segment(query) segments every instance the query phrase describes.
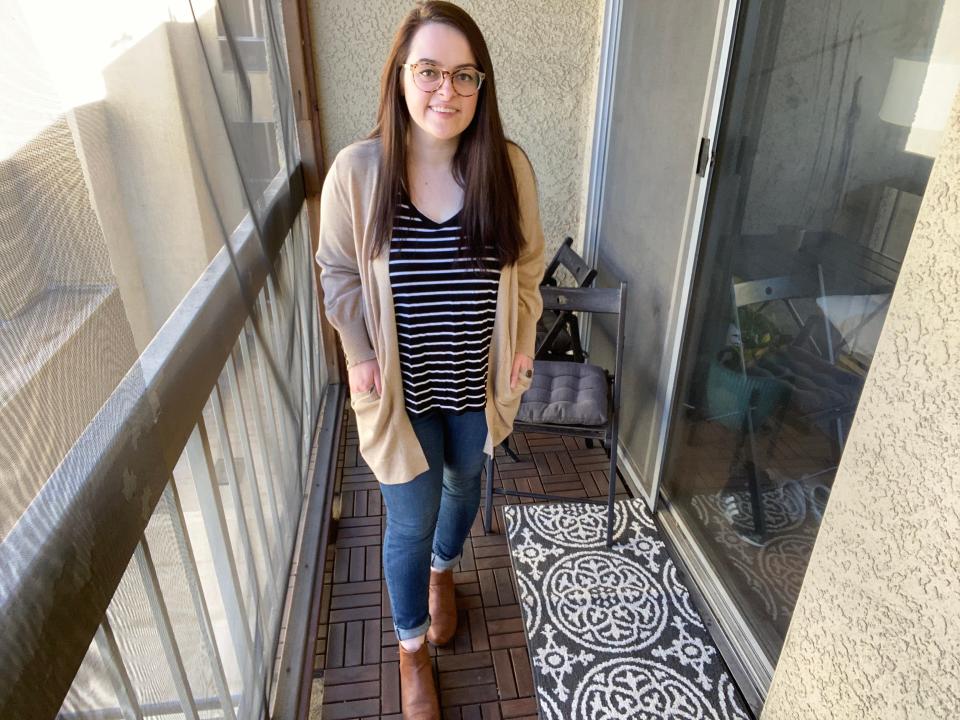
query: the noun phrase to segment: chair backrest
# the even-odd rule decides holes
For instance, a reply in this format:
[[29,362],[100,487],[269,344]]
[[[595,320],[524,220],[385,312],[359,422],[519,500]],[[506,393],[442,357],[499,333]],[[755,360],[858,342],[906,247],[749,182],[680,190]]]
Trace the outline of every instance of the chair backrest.
[[586,287],[591,285],[597,274],[596,269],[590,267],[582,257],[572,249],[573,237],[566,237],[563,242],[546,268],[541,285],[558,286],[556,272],[560,267],[564,267],[574,279],[578,287]]
[[[772,301],[784,301],[801,331],[797,342],[810,341],[821,355],[832,363],[836,355],[835,344],[845,340],[841,332],[832,326],[824,310],[827,297],[838,295],[889,295],[894,288],[900,267],[899,261],[848,240],[834,233],[803,231],[798,250],[802,271],[789,275],[732,283],[733,302],[737,309],[753,304]],[[821,348],[811,336],[813,327],[805,324],[791,301],[802,298],[814,299],[823,304],[820,311],[825,347]],[[735,318],[739,330],[739,315]]]
[[[800,331],[794,342],[799,343],[810,342],[818,353],[833,362],[834,358],[832,330],[826,316],[820,313],[827,347],[823,348],[811,337],[814,327],[805,323],[792,301],[805,298],[815,299],[824,297],[822,274],[818,272],[808,272],[749,281],[731,283],[733,302],[735,310],[733,322],[736,326],[738,334],[742,333],[739,309],[751,305],[776,301],[783,301]],[[742,346],[738,346],[742,371],[746,373],[746,363]]]
[[[557,276],[558,269],[563,266],[572,276],[578,287],[590,287],[598,272],[589,266],[572,248],[573,238],[566,237],[547,267],[541,283],[542,287],[560,287],[560,280]],[[565,310],[557,313],[547,332],[538,343],[536,350],[536,359],[547,359],[551,354],[554,343],[564,336],[568,338],[567,342],[572,346],[572,356],[575,361],[584,363],[586,355],[580,343],[578,323],[572,311]]]
[[[740,307],[765,301],[816,298],[826,295],[858,295],[891,293],[898,277],[900,266],[899,261],[832,232],[803,230],[791,246],[796,255],[793,274],[733,283],[736,307]],[[751,236],[755,242],[766,239],[770,242],[777,241],[777,236]]]
[[544,310],[600,313],[615,314],[620,312],[623,298],[625,294],[626,283],[621,282],[620,288],[570,288],[541,286],[540,290],[543,301]]
[[737,308],[763,302],[804,298],[815,298],[821,296],[821,289],[818,277],[811,273],[804,273],[733,283],[734,302]]

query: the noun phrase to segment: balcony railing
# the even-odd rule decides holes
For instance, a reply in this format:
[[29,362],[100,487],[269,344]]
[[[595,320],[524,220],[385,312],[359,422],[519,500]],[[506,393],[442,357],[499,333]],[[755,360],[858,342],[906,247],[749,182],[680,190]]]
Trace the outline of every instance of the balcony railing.
[[187,718],[262,718],[269,700],[298,528],[308,489],[309,455],[319,417],[335,416],[339,396],[322,392],[326,383],[301,171],[278,174],[263,196],[259,211],[246,217],[157,334],[0,545],[0,601],[3,643],[0,647],[0,717],[47,717],[140,718],[161,713]]

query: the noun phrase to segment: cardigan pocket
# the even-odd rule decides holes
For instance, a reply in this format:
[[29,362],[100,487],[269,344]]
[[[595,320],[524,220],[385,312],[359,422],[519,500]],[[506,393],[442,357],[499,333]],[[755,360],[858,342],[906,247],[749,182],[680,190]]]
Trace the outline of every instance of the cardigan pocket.
[[377,392],[375,384],[367,391],[355,397],[351,393],[351,406],[356,410],[358,405],[362,404],[372,399],[378,401],[382,398]]
[[[358,448],[362,456],[367,460],[367,454],[383,441],[382,433],[378,431],[379,419],[381,408],[381,396],[377,393],[376,388],[373,387],[368,391],[359,395],[355,398],[351,397],[351,406],[355,415],[358,437]],[[372,463],[368,459],[368,465]]]
[[522,396],[532,385],[533,381],[532,375],[529,377],[522,373],[518,377],[518,381],[517,385],[518,395]]
[[496,399],[501,403],[509,405],[516,403],[518,404],[521,397],[532,385],[533,381],[532,377],[527,377],[523,374],[518,376],[517,386],[511,389],[509,386],[509,375],[505,383],[506,389],[506,395]]

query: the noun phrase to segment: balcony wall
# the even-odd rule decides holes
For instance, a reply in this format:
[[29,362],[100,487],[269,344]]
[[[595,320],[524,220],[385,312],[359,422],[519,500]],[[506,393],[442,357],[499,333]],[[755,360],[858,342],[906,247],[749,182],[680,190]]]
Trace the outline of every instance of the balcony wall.
[[[195,70],[204,66],[192,24],[170,22],[157,26],[104,69],[105,99],[75,110],[77,143],[126,311],[137,345],[141,352],[205,268],[246,212],[237,175],[206,73]],[[203,175],[203,167],[217,181],[211,184]],[[190,72],[181,72],[179,68],[195,68]]]
[[763,719],[905,717],[913,719],[955,717],[960,703],[960,665],[958,661],[960,596],[960,370],[960,179],[960,98],[958,94],[915,228],[797,604],[763,714]]
[[[529,11],[513,2],[466,0],[458,3],[476,20],[487,42],[497,74],[498,101],[507,136],[526,150],[537,173],[548,257],[565,236],[572,235],[579,247],[583,234],[603,11],[602,0],[561,0],[540,4]],[[339,150],[368,133],[374,127],[379,91],[379,76],[396,28],[413,3],[385,0],[357,3],[329,0],[311,0],[310,9],[325,160],[328,167]]]

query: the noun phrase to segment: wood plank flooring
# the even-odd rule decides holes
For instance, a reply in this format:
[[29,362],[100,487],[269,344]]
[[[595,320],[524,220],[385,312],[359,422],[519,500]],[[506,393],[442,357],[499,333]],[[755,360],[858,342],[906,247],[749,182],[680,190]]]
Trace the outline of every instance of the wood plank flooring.
[[[401,719],[397,647],[381,562],[381,538],[385,525],[384,506],[374,477],[357,452],[356,426],[351,410],[340,443],[336,481],[339,513],[323,576],[322,603],[314,663],[314,677],[324,679],[323,718],[329,720],[360,718]],[[458,632],[449,645],[432,651],[444,720],[517,720],[537,717],[532,674],[506,541],[501,531],[502,517],[498,511],[492,533],[485,536],[478,514],[455,575],[459,611]],[[499,450],[495,460],[494,482],[503,487],[575,497],[606,497],[608,459],[602,447],[587,448],[581,438],[516,434],[510,440],[522,459],[517,464]],[[520,500],[495,496],[495,507]],[[618,498],[628,497],[622,481],[618,480]]]

